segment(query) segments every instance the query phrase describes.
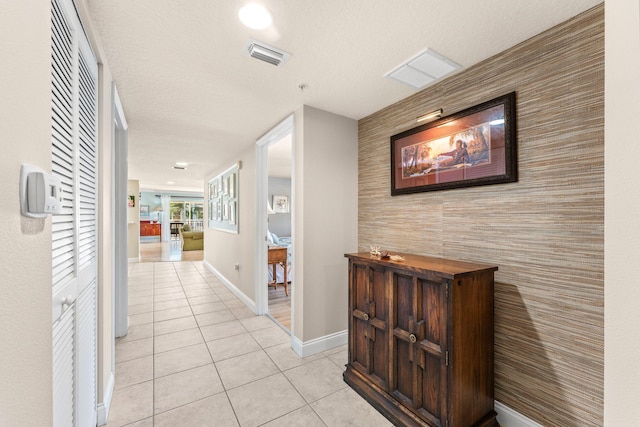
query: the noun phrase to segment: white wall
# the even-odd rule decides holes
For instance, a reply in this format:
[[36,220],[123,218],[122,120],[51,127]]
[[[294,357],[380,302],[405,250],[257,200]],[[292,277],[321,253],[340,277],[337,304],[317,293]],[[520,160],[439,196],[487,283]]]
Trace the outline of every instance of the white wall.
[[638,0],[619,0],[605,4],[605,350],[605,364],[604,417],[606,426],[624,426],[637,425],[640,415],[638,400],[640,393],[640,229],[638,222],[640,211],[640,195],[636,159],[640,159],[640,82],[640,10]]
[[[253,146],[241,154],[239,158],[231,159],[221,168],[213,171],[207,176],[203,185],[204,194],[208,194],[208,181],[224,171],[240,160],[243,165],[238,173],[238,189],[239,195],[238,208],[238,234],[231,233],[210,228],[205,223],[204,240],[204,257],[205,263],[212,267],[250,300],[255,301],[254,271],[255,259],[254,254],[255,218],[255,191],[256,186],[255,169],[255,150]],[[208,218],[208,202],[205,202],[205,218]],[[234,269],[236,263],[239,263],[239,271]]]
[[2,98],[0,105],[0,145],[2,152],[0,159],[0,180],[4,188],[0,212],[3,224],[0,228],[0,292],[1,297],[0,320],[0,426],[52,425],[52,342],[51,259],[51,219],[28,219],[20,216],[18,184],[21,163],[28,162],[51,172],[51,127],[50,2],[46,0],[24,2],[2,1],[0,17],[0,91]]
[[127,190],[129,195],[134,195],[135,199],[135,207],[127,207],[128,246],[128,257],[130,261],[137,261],[140,257],[140,223],[139,206],[140,202],[139,193],[139,180],[128,180]]
[[358,172],[357,168],[358,132],[357,121],[304,105],[295,115],[296,133],[294,153],[295,163],[294,185],[295,197],[294,251],[295,261],[295,295],[294,330],[297,338],[303,343],[347,330],[348,266],[343,254],[357,251],[357,188]]
[[[278,236],[291,236],[291,211],[288,213],[268,214],[269,224],[269,231],[270,231]],[[269,177],[268,182],[268,198],[269,202],[273,207],[273,195],[284,195],[288,197],[289,203],[291,203],[291,179],[285,178]]]
[[[343,253],[357,251],[357,121],[306,106],[295,112],[294,164],[294,194],[291,208],[295,210],[294,238],[295,276],[295,297],[294,332],[297,339],[303,343],[345,331],[347,327],[347,263]],[[251,300],[255,301],[254,271],[255,263],[255,205],[256,201],[255,148],[251,147],[238,159],[231,159],[228,166],[238,160],[243,161],[240,176],[240,212],[239,235],[205,228],[204,258],[206,262]],[[210,172],[204,183],[223,171],[224,167]],[[234,271],[235,262],[240,263],[240,271]]]

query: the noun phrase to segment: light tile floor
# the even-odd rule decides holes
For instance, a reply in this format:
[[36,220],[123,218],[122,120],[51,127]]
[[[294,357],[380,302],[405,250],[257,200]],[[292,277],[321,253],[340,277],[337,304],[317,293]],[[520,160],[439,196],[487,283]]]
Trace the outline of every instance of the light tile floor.
[[250,426],[391,426],[389,422],[343,382],[342,374],[347,358],[346,345],[302,359],[291,349],[289,335],[268,318],[255,315],[199,261],[131,263],[129,273],[129,302],[130,326],[128,335],[117,340],[115,389],[107,427]]

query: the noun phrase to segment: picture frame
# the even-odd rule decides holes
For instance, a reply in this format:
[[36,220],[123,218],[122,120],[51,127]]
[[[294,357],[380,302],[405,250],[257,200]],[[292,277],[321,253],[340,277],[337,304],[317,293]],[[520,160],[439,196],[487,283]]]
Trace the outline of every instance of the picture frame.
[[288,196],[284,195],[273,195],[272,200],[272,207],[275,213],[288,213],[289,209]]
[[140,205],[140,217],[149,217],[149,205]]
[[517,160],[515,92],[513,92],[390,137],[391,155],[391,196],[423,192],[511,182],[517,181]]
[[235,173],[233,173],[228,176],[228,183],[229,197],[231,198],[235,198]]
[[235,201],[231,201],[230,203],[229,201],[229,220],[230,224],[235,225],[236,223],[236,203]]
[[212,199],[216,198],[218,194],[218,187],[217,183],[213,182],[209,184],[209,198]]

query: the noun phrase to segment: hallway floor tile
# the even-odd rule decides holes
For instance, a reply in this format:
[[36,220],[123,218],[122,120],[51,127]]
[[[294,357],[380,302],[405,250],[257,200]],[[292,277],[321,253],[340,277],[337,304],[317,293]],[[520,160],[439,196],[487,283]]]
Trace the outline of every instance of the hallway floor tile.
[[268,318],[256,316],[199,261],[169,262],[136,263],[129,265],[129,286],[130,320],[129,335],[116,340],[116,361],[115,388],[107,427],[258,426],[392,426],[389,422],[341,380],[347,357],[346,345],[302,359],[290,347],[289,335]]

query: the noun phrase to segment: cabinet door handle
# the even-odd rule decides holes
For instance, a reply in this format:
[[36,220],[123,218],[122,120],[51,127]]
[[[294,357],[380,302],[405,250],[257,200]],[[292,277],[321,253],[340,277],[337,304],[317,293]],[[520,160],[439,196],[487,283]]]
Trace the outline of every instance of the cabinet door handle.
[[415,343],[417,340],[417,338],[415,334],[410,334],[409,336],[409,340],[411,343]]
[[369,319],[369,315],[366,313],[363,314],[363,319],[366,321],[370,320]]

